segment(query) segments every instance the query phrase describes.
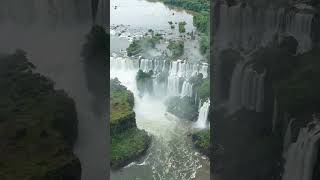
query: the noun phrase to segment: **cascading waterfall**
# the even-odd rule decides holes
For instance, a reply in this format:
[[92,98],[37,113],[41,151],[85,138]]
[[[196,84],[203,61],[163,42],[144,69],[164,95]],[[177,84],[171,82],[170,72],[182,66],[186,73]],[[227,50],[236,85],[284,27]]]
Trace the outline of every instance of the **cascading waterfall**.
[[260,74],[255,71],[250,65],[245,64],[245,62],[239,62],[236,66],[233,72],[230,86],[229,95],[229,100],[228,105],[231,113],[237,111],[243,107],[249,110],[252,110],[258,112],[262,112],[264,107],[264,81],[266,73],[265,71]]
[[192,84],[188,81],[191,77],[199,74],[200,73],[203,75],[203,79],[208,77],[208,64],[205,63],[201,64],[195,64],[189,63],[185,61],[179,60],[170,62],[170,66],[167,66],[167,61],[163,60],[140,59],[140,69],[145,72],[153,71],[156,77],[160,73],[164,72],[168,72],[168,79],[166,85],[159,83],[159,80],[156,78],[154,79],[153,84],[154,89],[158,90],[160,88],[162,91],[164,87],[168,87],[165,90],[169,96],[183,96],[181,97],[187,96],[192,97],[193,94],[192,89]]
[[320,125],[318,121],[313,121],[307,125],[307,127],[300,129],[299,135],[296,141],[291,144],[288,150],[285,162],[284,172],[282,180],[312,180],[313,173],[314,167],[316,163],[319,149],[320,133]]
[[181,97],[186,97],[184,96],[192,97],[193,93],[193,85],[186,80],[187,81],[184,81],[181,92]]
[[269,8],[265,11],[253,11],[248,5],[243,7],[241,4],[229,7],[222,3],[220,6],[219,23],[220,21],[215,39],[218,43],[220,48],[238,48],[240,47],[247,50],[251,50],[258,46],[265,45],[274,40],[274,36],[277,34],[282,35],[291,35],[299,42],[298,52],[304,52],[310,50],[312,47],[311,33],[312,21],[314,17],[313,13],[305,11],[291,11],[283,8],[277,9]]
[[129,58],[123,57],[118,57],[114,55],[115,56],[110,57],[110,66],[114,67],[112,68],[114,69],[122,71],[124,71],[137,70],[138,68],[138,62]]
[[207,127],[208,125],[208,119],[210,104],[210,99],[206,100],[200,107],[201,102],[200,101],[199,108],[200,106],[199,110],[199,114],[198,119],[195,124],[195,127],[201,129],[203,129]]

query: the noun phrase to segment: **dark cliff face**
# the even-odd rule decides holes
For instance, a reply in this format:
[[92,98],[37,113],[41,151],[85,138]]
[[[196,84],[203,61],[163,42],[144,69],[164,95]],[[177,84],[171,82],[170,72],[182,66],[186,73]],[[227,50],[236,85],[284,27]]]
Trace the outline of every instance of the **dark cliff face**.
[[[213,155],[214,166],[213,171],[221,176],[223,180],[241,179],[245,180],[266,179],[290,179],[294,174],[287,163],[292,163],[289,156],[300,156],[291,152],[286,156],[282,155],[288,151],[288,147],[282,144],[292,144],[297,141],[299,133],[312,122],[317,120],[311,116],[320,111],[318,92],[319,70],[317,60],[320,56],[319,52],[319,9],[317,1],[251,1],[221,1],[215,4],[216,12],[214,16],[216,22],[214,32],[214,42],[213,46],[216,50],[213,81],[215,85],[213,90],[216,102],[216,108],[213,113],[215,126],[214,131],[215,147],[219,147]],[[309,179],[317,179],[319,162],[317,160],[314,164],[310,163],[310,168],[306,170],[309,174],[313,174]],[[315,146],[311,150],[316,152],[320,150]],[[310,128],[308,133],[312,133],[316,128]],[[295,119],[293,123],[288,126],[290,119]],[[300,137],[299,142],[308,141]],[[287,136],[288,128],[293,131]],[[302,162],[295,162],[292,164],[299,164]]]
[[13,23],[21,24],[25,25],[36,24],[51,26],[64,25],[72,25],[81,23],[83,24],[92,22],[101,24],[102,23],[107,23],[108,14],[107,13],[107,0],[59,0],[55,1],[51,0],[45,0],[41,1],[37,0],[24,1],[22,2],[19,0],[2,0],[0,3],[0,22],[12,24]]
[[29,62],[24,51],[18,50],[14,54],[6,55],[0,55],[0,67],[1,71],[0,76],[0,97],[1,101],[0,114],[0,137],[2,144],[0,158],[0,179],[8,180],[15,179],[61,179],[80,180],[81,172],[80,160],[73,154],[72,149],[78,134],[78,122],[75,105],[74,101],[62,90],[56,90],[52,81],[40,74],[34,72],[35,66]]

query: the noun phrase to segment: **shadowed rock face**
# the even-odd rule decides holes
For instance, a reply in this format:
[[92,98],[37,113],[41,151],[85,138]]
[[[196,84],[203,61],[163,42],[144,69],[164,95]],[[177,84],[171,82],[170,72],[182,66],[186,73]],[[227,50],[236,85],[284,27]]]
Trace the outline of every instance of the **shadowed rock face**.
[[64,25],[73,25],[78,23],[95,22],[103,23],[106,19],[107,2],[104,0],[90,0],[92,1],[84,0],[33,0],[25,1],[21,2],[20,0],[2,0],[0,3],[0,23],[15,23],[27,25],[34,24],[38,24],[54,26],[63,24]]
[[[107,3],[106,1],[88,0],[30,0],[26,1],[14,0],[0,0],[0,53],[10,53],[19,48],[27,52],[27,56],[37,68],[36,71],[48,77],[53,80],[57,88],[65,90],[75,102],[79,123],[78,127],[79,135],[75,143],[73,151],[80,160],[82,172],[81,177],[82,180],[98,179],[103,179],[108,176],[107,158],[108,154],[105,112],[96,113],[94,107],[94,100],[93,96],[88,90],[88,85],[86,81],[86,74],[83,59],[80,55],[82,47],[85,41],[85,36],[89,31],[95,18],[97,23],[101,24],[103,18],[109,18],[104,15]],[[42,136],[46,136],[46,132],[42,132]],[[76,173],[80,178],[80,173]]]

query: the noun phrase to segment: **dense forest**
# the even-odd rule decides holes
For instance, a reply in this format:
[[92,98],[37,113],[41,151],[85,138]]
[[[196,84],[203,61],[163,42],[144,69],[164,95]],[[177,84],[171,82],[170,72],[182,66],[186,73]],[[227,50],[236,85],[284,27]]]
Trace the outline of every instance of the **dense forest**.
[[183,8],[184,9],[192,11],[194,13],[193,22],[194,25],[197,29],[201,37],[199,42],[200,44],[200,52],[204,55],[205,55],[209,63],[209,44],[210,38],[209,34],[210,30],[210,1],[208,0],[159,0],[166,4],[174,6]]
[[52,81],[40,74],[34,72],[35,66],[27,59],[27,55],[23,50],[18,50],[12,54],[0,54],[0,104],[0,137],[1,141],[0,166],[0,179],[7,180],[30,179],[38,180],[53,179],[61,179],[80,180],[81,172],[80,160],[73,154],[72,149],[74,143],[77,137],[78,127],[77,115],[74,101],[62,90],[56,90]]

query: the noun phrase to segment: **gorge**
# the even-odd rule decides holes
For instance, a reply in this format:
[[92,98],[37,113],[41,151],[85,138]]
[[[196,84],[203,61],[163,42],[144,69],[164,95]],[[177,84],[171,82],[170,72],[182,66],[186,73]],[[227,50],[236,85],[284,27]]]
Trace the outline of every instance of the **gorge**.
[[[134,104],[133,108],[137,129],[146,131],[151,140],[148,149],[140,156],[120,168],[111,170],[111,179],[121,180],[134,179],[209,179],[209,159],[203,155],[208,155],[196,148],[209,148],[208,120],[209,103],[209,63],[199,49],[199,36],[193,22],[193,16],[181,9],[166,6],[160,2],[136,1],[111,1],[111,37],[110,78],[119,80],[134,96]],[[112,145],[112,151],[122,152],[121,147]],[[184,24],[185,32],[178,29],[178,24]],[[205,134],[192,134],[200,131]],[[118,139],[111,138],[112,143]],[[202,145],[203,141],[208,143]]]
[[[319,52],[319,4],[315,1],[249,1],[216,1],[214,8],[214,21],[212,25],[214,36],[213,73],[215,108],[213,114],[215,121],[215,139],[214,146],[219,147],[213,157],[214,164],[213,172],[223,179],[242,179],[246,180],[255,179],[284,179],[311,180],[319,178],[319,163],[318,156],[319,152],[317,130],[319,125],[318,116],[319,109],[317,92],[318,86],[319,61]],[[226,132],[232,132],[232,136]]]

